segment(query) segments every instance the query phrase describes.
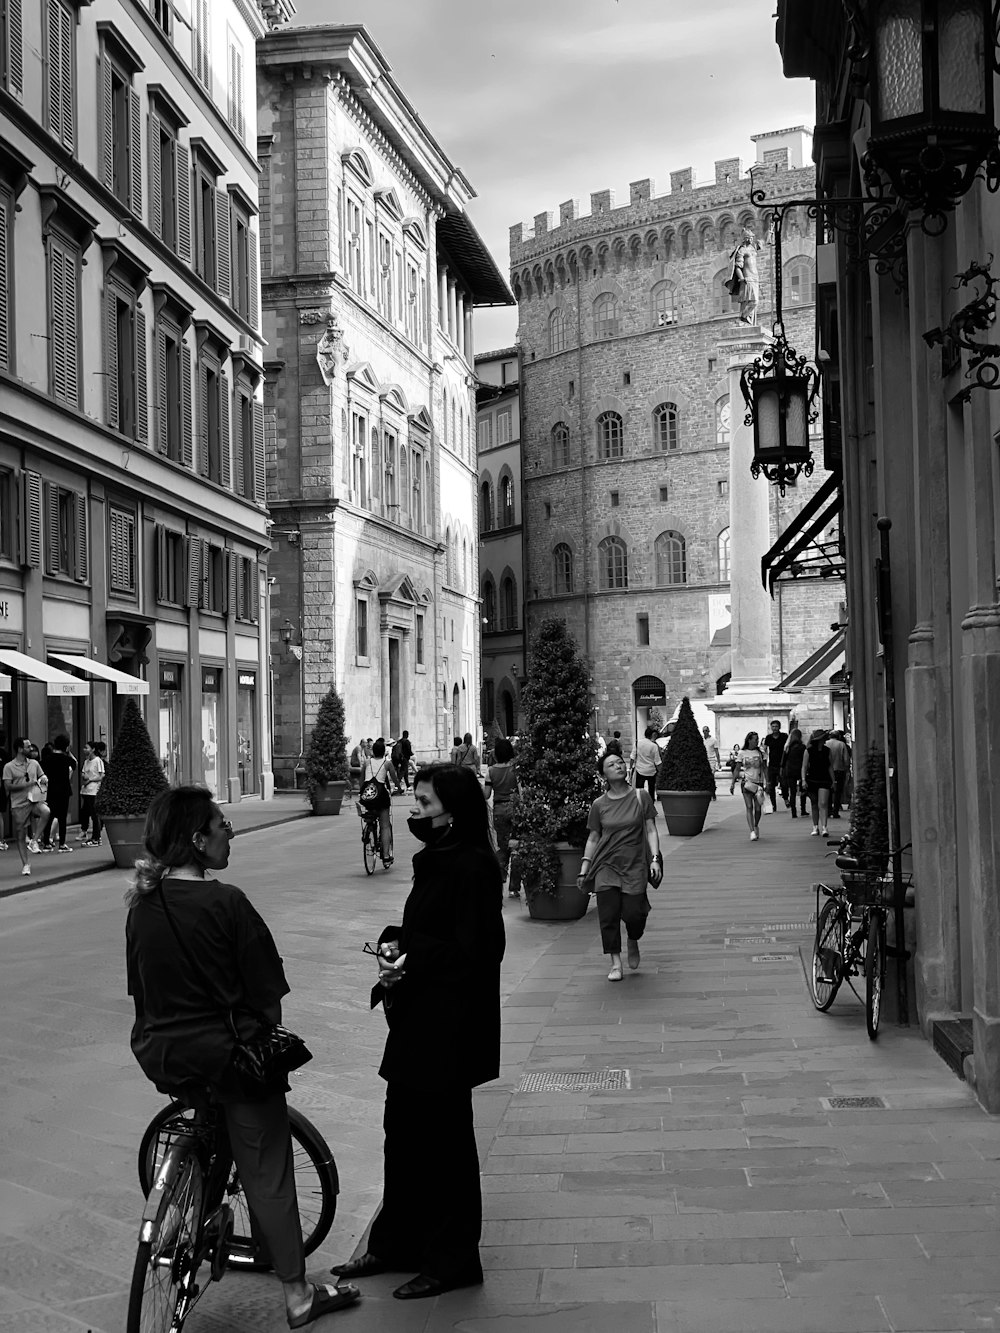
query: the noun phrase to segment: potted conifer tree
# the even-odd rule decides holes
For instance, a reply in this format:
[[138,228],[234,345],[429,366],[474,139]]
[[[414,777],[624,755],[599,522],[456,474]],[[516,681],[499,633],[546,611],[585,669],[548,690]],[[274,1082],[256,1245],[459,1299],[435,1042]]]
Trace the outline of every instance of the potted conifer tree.
[[147,811],[154,797],[169,786],[136,699],[128,699],[123,708],[114,746],[96,800],[97,811],[103,823],[117,868],[132,868],[143,853],[143,835]]
[[586,825],[591,804],[602,791],[596,765],[596,744],[590,732],[589,672],[563,619],[545,619],[531,642],[523,699],[527,725],[518,747],[516,763],[520,792],[512,807],[516,865],[533,919],[572,920],[585,915],[589,899],[575,887],[587,833]]
[[344,703],[332,684],[320,706],[312,732],[305,760],[307,790],[314,815],[339,815],[349,778],[349,764],[347,756],[347,737],[344,732]]
[[[858,861],[862,879],[871,874],[885,875],[888,866],[890,851],[888,813],[888,800],[884,753],[873,746],[867,751],[863,776],[856,785],[851,799],[850,840],[851,852]],[[845,872],[844,879],[846,884],[852,872]]]
[[688,698],[684,697],[657,776],[656,793],[661,803],[669,834],[673,836],[695,836],[702,831],[710,802],[716,798],[715,777]]

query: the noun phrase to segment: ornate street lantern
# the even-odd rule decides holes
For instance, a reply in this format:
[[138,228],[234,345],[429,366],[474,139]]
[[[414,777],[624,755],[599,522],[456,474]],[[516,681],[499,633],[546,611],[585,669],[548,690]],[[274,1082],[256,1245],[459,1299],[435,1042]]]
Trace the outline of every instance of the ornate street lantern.
[[801,474],[811,475],[814,465],[808,431],[818,412],[816,397],[819,380],[817,368],[787,342],[780,319],[773,326],[774,340],[742,374],[741,387],[748,408],[745,423],[754,427],[754,455],[750,470],[755,479],[763,472],[768,481],[778,484],[781,492]]
[[924,231],[939,235],[946,226],[945,215],[967,191],[985,163],[987,186],[994,191],[1000,183],[1000,139],[994,120],[993,80],[996,69],[996,33],[991,0],[870,0],[864,21],[868,29],[871,127],[865,162],[867,187],[877,185],[878,172],[885,173],[897,197],[909,208],[922,210]]

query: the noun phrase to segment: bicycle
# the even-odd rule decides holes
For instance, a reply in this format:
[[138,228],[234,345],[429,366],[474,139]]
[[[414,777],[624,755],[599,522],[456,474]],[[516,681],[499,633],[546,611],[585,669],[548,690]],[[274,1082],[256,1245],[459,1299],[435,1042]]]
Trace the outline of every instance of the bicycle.
[[[359,802],[355,802],[356,809],[362,820],[362,835],[363,857],[366,872],[369,876],[374,873],[377,859],[381,856],[381,849],[378,816],[378,811],[372,811]],[[393,861],[393,832],[390,806],[389,815],[389,856],[383,860],[383,868],[388,871]]]
[[[901,956],[901,951],[887,947],[886,926],[888,913],[887,890],[891,890],[891,883],[880,870],[866,870],[856,858],[840,851],[834,864],[852,880],[833,886],[821,883],[816,885],[816,929],[813,948],[810,988],[813,1004],[821,1012],[828,1011],[845,979],[860,1002],[853,978],[864,976],[866,1024],[869,1038],[874,1041],[878,1035],[888,955]],[[836,845],[841,849],[849,842],[845,839]],[[820,909],[821,896],[827,900]]]
[[[129,1295],[126,1333],[181,1333],[185,1320],[211,1281],[220,1281],[227,1268],[266,1272],[272,1266],[268,1255],[254,1235],[254,1225],[231,1154],[222,1109],[213,1103],[175,1100],[155,1115],[143,1134],[138,1153],[138,1178],[146,1198]],[[335,1161],[322,1135],[300,1112],[289,1106],[295,1178],[305,1253],[310,1255],[326,1238],[335,1217],[339,1183]],[[197,1280],[204,1263],[210,1265],[204,1287]]]

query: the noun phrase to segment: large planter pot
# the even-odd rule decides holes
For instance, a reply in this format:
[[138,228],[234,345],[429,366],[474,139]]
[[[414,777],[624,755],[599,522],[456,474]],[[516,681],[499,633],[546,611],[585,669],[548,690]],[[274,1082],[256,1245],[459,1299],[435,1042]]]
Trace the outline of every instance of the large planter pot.
[[145,815],[128,817],[118,816],[110,816],[103,819],[103,827],[113,854],[115,865],[119,868],[134,868],[136,861],[144,854],[143,835],[146,819]]
[[319,785],[312,799],[313,814],[327,816],[340,814],[344,796],[348,783],[344,781],[337,781]]
[[670,836],[692,837],[702,832],[709,806],[714,794],[712,791],[683,792],[666,790],[658,790],[656,794],[660,802]]
[[575,886],[579,874],[584,849],[571,846],[567,843],[556,843],[555,848],[560,858],[560,873],[555,895],[541,893],[525,894],[530,917],[535,920],[556,921],[567,921],[576,920],[584,916],[589,904],[589,897]]

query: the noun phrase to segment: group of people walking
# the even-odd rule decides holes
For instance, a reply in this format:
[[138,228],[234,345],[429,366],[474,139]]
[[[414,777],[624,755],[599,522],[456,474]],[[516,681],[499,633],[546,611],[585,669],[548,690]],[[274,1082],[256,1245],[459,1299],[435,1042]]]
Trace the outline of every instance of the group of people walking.
[[826,836],[829,818],[839,818],[847,793],[851,760],[850,749],[842,730],[814,729],[805,743],[800,728],[794,726],[786,736],[779,720],[773,720],[763,741],[755,730],[748,733],[741,748],[731,758],[732,777],[730,793],[739,785],[743,796],[751,841],[758,841],[761,814],[776,812],[778,793],[793,819],[810,813],[812,821],[812,836]]
[[[74,777],[79,771],[80,789],[80,832],[77,840],[87,847],[100,846],[101,822],[96,810],[96,798],[105,774],[106,745],[100,741],[88,741],[84,746],[82,767],[72,751],[68,735],[60,732],[40,751],[27,736],[14,740],[12,758],[3,762],[0,798],[0,834],[6,821],[6,810],[9,805],[11,833],[20,857],[23,876],[31,875],[30,855],[56,851],[66,853],[73,851],[67,841],[70,803],[72,798]],[[0,837],[0,850],[7,850],[7,841]]]

